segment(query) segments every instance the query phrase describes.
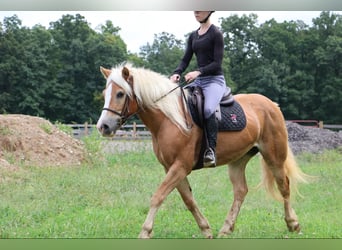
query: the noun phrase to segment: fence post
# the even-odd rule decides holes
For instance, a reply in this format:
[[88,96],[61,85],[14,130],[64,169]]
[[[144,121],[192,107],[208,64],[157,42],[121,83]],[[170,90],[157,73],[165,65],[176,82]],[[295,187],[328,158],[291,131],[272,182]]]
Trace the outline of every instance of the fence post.
[[319,121],[319,128],[323,129],[324,127],[323,121]]
[[136,138],[137,134],[137,129],[136,122],[133,122],[133,137]]
[[84,127],[84,131],[85,135],[88,135],[88,122],[85,122]]

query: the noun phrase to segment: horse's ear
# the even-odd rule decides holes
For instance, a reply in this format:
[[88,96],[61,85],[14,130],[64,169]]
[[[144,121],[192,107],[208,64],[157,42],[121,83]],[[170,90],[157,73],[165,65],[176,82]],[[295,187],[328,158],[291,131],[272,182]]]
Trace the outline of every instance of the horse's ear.
[[105,68],[101,66],[100,65],[100,70],[102,74],[105,78],[106,80],[108,78],[111,73],[111,70]]
[[127,82],[129,77],[130,75],[130,73],[128,69],[129,68],[123,67],[122,72],[122,76]]

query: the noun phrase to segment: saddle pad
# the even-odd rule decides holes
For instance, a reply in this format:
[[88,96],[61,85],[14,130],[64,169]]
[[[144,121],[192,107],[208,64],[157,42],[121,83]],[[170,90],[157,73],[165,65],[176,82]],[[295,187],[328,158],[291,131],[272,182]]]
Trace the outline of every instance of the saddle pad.
[[[218,130],[221,131],[239,131],[245,128],[246,124],[246,117],[244,112],[240,104],[235,100],[232,105],[226,106],[220,106],[221,112],[221,119],[218,124]],[[188,104],[191,115],[193,120],[199,127],[203,128],[203,125],[201,123],[201,119],[200,119],[197,111],[197,107],[192,103],[191,98],[188,99]]]

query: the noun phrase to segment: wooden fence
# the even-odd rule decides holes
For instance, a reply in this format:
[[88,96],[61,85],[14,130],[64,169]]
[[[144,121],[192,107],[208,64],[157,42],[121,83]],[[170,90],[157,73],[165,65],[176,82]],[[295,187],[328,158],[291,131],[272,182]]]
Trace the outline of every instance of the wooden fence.
[[[131,124],[127,124],[123,126],[116,132],[115,136],[111,139],[115,140],[126,139],[151,139],[151,134],[145,126],[144,124],[138,124],[134,122]],[[288,122],[294,122],[304,126],[320,128],[329,129],[336,131],[342,130],[342,125],[335,125],[325,124],[321,121],[313,120],[288,120]],[[97,130],[94,124],[84,123],[86,124],[66,124],[73,129],[73,136],[78,139],[84,136],[89,135],[93,130]]]
[[324,122],[323,121],[313,120],[288,120],[288,122],[294,122],[304,126],[306,126],[320,128],[335,130],[337,131],[342,130],[342,125],[334,124],[335,125],[329,124],[324,124]]
[[[138,124],[134,122],[134,123],[130,124],[126,124],[120,128],[112,139],[151,139],[151,133],[149,132],[144,124]],[[73,136],[78,139],[84,136],[89,135],[95,130],[96,130],[96,126],[93,124],[84,123],[86,124],[67,124],[67,126],[71,127],[73,130]]]

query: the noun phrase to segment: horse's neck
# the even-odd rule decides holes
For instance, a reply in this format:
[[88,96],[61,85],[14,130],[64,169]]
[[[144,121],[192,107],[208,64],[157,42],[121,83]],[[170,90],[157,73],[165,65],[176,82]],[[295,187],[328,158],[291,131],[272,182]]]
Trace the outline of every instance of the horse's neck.
[[160,129],[160,127],[167,117],[160,111],[158,110],[145,110],[139,113],[139,117],[152,134],[156,135]]

